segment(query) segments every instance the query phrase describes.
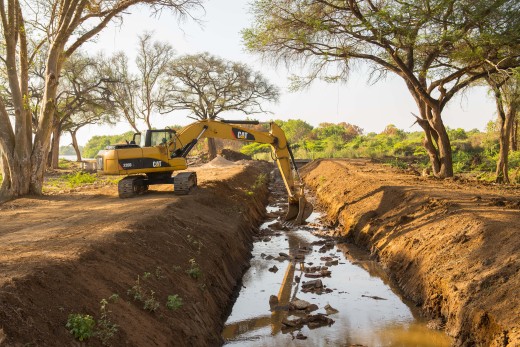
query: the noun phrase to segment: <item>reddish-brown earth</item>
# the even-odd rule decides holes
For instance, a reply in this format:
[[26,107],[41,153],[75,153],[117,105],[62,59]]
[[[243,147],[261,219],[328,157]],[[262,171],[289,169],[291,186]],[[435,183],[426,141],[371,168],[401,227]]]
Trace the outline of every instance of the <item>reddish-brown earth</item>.
[[[147,194],[131,199],[118,199],[115,186],[66,194],[19,199],[0,205],[0,346],[68,346],[77,344],[65,326],[70,313],[88,314],[100,321],[100,300],[108,299],[109,322],[118,325],[118,331],[107,343],[116,346],[206,346],[222,344],[220,334],[233,291],[247,263],[252,242],[252,230],[262,216],[267,195],[266,185],[255,184],[257,177],[268,169],[264,162],[246,166],[238,165],[207,169],[198,169],[199,187],[187,196],[174,197],[171,187],[155,188]],[[183,299],[182,307],[174,311],[166,308],[167,296],[176,294]],[[191,268],[191,258],[200,270],[196,280],[185,271]],[[88,340],[88,346],[101,345],[100,338],[93,337]],[[149,305],[160,304],[154,312],[143,308],[147,300]],[[137,290],[143,295],[141,299],[133,299]],[[109,300],[116,293],[119,300]]]
[[[200,187],[187,196],[174,197],[170,187],[156,188],[148,194],[132,199],[120,200],[113,186],[40,197],[19,199],[0,205],[0,346],[59,346],[78,345],[65,327],[70,313],[88,314],[101,321],[100,301],[118,295],[118,301],[108,300],[108,319],[119,327],[108,343],[114,346],[212,346],[222,344],[220,332],[236,286],[248,262],[254,227],[263,215],[267,194],[265,185],[258,185],[257,178],[272,167],[258,163],[252,166],[230,165],[197,169]],[[520,346],[520,189],[449,180],[443,181],[420,177],[362,160],[324,160],[311,163],[303,169],[307,185],[314,190],[330,224],[336,226],[336,236],[345,237],[366,248],[383,263],[404,294],[420,305],[431,318],[437,318],[460,346]],[[183,299],[182,307],[174,311],[166,307],[167,296],[176,294]],[[200,270],[197,280],[187,274],[192,258]],[[145,302],[160,304],[153,313],[143,307]],[[100,338],[94,337],[88,340],[88,346],[101,345]],[[143,299],[134,299],[137,287]]]
[[306,185],[316,192],[319,202],[327,213],[327,222],[336,226],[335,235],[347,238],[371,251],[382,263],[405,294],[424,309],[429,316],[444,324],[448,334],[455,337],[456,344],[466,346],[520,346],[520,189],[451,180],[442,181],[418,176],[364,160],[324,160],[311,163],[304,168]]

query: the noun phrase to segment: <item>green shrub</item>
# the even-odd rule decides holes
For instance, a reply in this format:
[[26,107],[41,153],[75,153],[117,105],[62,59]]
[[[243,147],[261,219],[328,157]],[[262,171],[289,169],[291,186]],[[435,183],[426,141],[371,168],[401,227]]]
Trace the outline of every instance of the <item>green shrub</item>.
[[166,307],[170,310],[174,311],[182,307],[183,305],[183,299],[176,294],[174,295],[169,295],[167,299]]
[[66,180],[68,185],[73,188],[79,186],[83,184],[87,184],[94,183],[97,179],[97,175],[83,172],[77,172],[74,174],[64,175],[62,178]]
[[195,260],[196,259],[190,259],[189,264],[190,262],[190,268],[186,270],[186,272],[191,278],[196,279],[200,278],[202,274],[201,270]]
[[93,336],[96,323],[93,317],[89,315],[84,314],[70,314],[67,321],[66,326],[69,330],[69,331],[74,337],[80,341],[86,340]]

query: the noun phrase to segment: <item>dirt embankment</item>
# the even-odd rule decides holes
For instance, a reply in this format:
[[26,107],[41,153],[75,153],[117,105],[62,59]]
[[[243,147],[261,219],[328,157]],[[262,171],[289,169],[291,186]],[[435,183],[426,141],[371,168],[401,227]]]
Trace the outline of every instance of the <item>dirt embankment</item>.
[[347,160],[324,160],[311,163],[303,169],[307,185],[317,193],[318,199],[328,213],[327,220],[336,226],[337,236],[345,236],[368,249],[377,256],[406,295],[424,309],[431,318],[441,318],[438,322],[445,326],[447,333],[455,338],[458,345],[469,346],[520,346],[520,190],[449,181],[443,182],[429,178],[419,177],[365,161]]
[[[19,199],[0,206],[0,346],[67,346],[76,345],[66,326],[69,314],[90,314],[97,321],[96,336],[88,340],[88,346],[101,345],[101,337],[113,346],[211,346],[220,344],[223,319],[235,286],[242,275],[252,241],[252,229],[263,215],[267,192],[266,185],[256,179],[269,168],[259,163],[254,165],[204,169],[198,169],[199,187],[187,196],[175,197],[169,187],[132,199],[118,199],[115,186],[73,194]],[[174,294],[182,299],[182,307],[175,309],[181,303],[176,298],[168,300]],[[100,303],[105,298],[108,303],[103,312]],[[111,330],[112,323],[117,325],[117,331]]]

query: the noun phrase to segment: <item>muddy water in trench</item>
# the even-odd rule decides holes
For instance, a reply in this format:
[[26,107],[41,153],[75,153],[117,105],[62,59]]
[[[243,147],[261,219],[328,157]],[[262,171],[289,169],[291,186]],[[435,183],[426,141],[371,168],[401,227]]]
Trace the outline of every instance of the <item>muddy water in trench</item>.
[[[222,334],[227,345],[242,346],[410,346],[418,347],[449,346],[451,341],[444,333],[428,329],[413,306],[404,302],[393,290],[390,282],[376,262],[368,260],[362,252],[350,245],[332,243],[312,234],[324,228],[319,224],[320,213],[313,213],[305,227],[294,227],[288,230],[270,232],[256,240],[252,253],[251,266],[241,279],[243,285]],[[287,304],[296,298],[320,307],[310,315],[327,314],[324,307],[328,304],[339,312],[326,316],[334,321],[331,325],[316,327],[311,324],[289,329],[281,321],[294,321],[307,315],[303,312],[287,311]],[[323,287],[313,292],[304,292],[304,283],[318,279],[305,277],[305,271],[309,271],[311,267],[324,266],[332,258],[333,265],[329,264],[330,277],[320,277]],[[303,270],[300,261],[269,259],[279,257],[280,251],[292,257],[304,255]],[[267,207],[268,213],[276,214],[286,206],[280,200]],[[271,295],[278,296],[279,304],[270,307],[269,300]],[[267,229],[276,219],[269,219],[259,229]],[[274,265],[278,268],[277,272],[268,271]]]

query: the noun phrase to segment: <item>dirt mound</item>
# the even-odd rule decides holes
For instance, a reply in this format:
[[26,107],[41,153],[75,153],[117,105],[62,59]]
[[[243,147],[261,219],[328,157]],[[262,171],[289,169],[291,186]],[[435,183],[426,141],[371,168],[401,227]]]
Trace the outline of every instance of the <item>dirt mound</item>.
[[483,186],[475,183],[465,184],[453,180],[443,181],[406,174],[382,165],[372,164],[363,160],[324,160],[311,163],[302,170],[307,185],[316,191],[319,201],[326,208],[329,224],[337,226],[335,236],[344,236],[356,243],[365,247],[384,264],[403,292],[432,318],[440,318],[448,334],[455,337],[458,345],[520,346],[520,298],[517,293],[520,286],[520,213],[516,205],[520,189]]
[[228,149],[224,148],[219,154],[224,158],[230,161],[236,162],[242,160],[252,160],[252,157],[248,155]]
[[254,166],[235,165],[227,170],[197,169],[200,187],[188,196],[174,197],[169,186],[161,191],[156,190],[132,199],[120,200],[114,187],[72,194],[19,199],[0,206],[0,346],[68,346],[77,344],[65,326],[72,314],[82,314],[76,321],[88,326],[85,315],[89,315],[97,322],[93,329],[96,335],[87,340],[89,346],[99,346],[104,339],[113,346],[206,346],[222,344],[220,333],[233,291],[247,263],[252,241],[252,228],[263,214],[267,191],[265,186],[256,187],[253,194],[244,194],[244,190],[251,190],[258,175],[271,168],[260,163]]
[[207,168],[217,168],[228,167],[236,165],[235,163],[226,159],[221,156],[217,156],[217,157],[202,166],[202,167]]

